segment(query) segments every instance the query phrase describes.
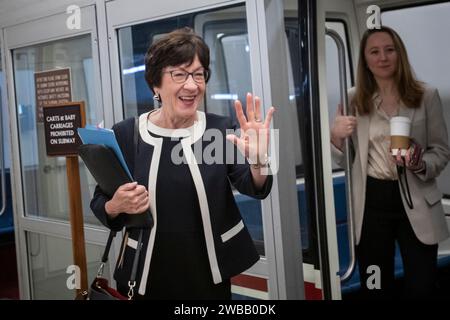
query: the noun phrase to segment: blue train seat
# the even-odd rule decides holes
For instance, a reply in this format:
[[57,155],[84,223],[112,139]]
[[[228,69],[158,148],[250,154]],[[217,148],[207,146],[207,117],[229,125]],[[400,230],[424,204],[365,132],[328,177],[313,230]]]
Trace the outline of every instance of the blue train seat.
[[[6,194],[6,206],[5,211],[0,217],[0,236],[3,235],[11,233],[14,231],[12,204],[12,199],[10,185],[11,187],[10,178],[10,174],[9,170],[6,170],[5,174]],[[0,207],[2,205],[1,201],[0,203]]]

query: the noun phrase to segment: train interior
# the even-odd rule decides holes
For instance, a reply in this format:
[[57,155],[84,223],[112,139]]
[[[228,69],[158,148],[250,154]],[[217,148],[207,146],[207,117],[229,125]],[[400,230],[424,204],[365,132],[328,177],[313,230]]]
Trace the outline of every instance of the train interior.
[[[152,6],[143,0],[83,1],[58,1],[0,0],[0,32],[1,177],[0,252],[0,299],[73,299],[74,291],[67,288],[67,266],[72,265],[72,256],[65,157],[47,157],[45,150],[42,122],[37,121],[34,77],[37,72],[65,68],[70,68],[73,101],[86,101],[86,119],[89,124],[104,123],[107,128],[119,120],[138,115],[154,107],[152,95],[144,79],[144,56],[149,44],[163,34],[183,25],[191,27],[204,38],[211,51],[211,75],[202,110],[235,118],[233,100],[243,98],[247,92],[256,92],[265,101],[279,104],[279,114],[273,125],[281,132],[278,143],[279,169],[272,196],[262,202],[235,192],[235,199],[261,257],[260,261],[245,273],[232,279],[233,299],[358,299],[360,295],[359,272],[347,270],[353,264],[349,241],[345,171],[332,162],[329,144],[329,127],[341,98],[342,72],[348,89],[354,85],[360,37],[371,20],[381,18],[381,23],[397,30],[405,42],[411,63],[418,78],[438,88],[443,103],[446,122],[450,127],[450,43],[446,41],[450,27],[450,2],[414,0],[317,0],[310,12],[311,1],[281,0],[213,1],[191,0],[181,4],[173,0],[160,1]],[[80,172],[88,278],[95,277],[108,232],[95,218],[88,207],[96,183],[80,159]],[[316,54],[310,60],[310,71],[317,80],[317,102],[305,109],[302,98],[307,89],[303,45],[305,29],[301,19],[306,16],[317,24],[307,32],[315,33]],[[438,298],[450,298],[450,239],[439,244],[439,269]],[[450,165],[437,180],[444,195],[442,200],[450,229]],[[320,172],[324,203],[317,205],[311,175],[317,165],[310,153],[321,156]],[[81,27],[74,30],[62,25],[74,11],[65,10],[72,4],[77,4],[81,15]],[[305,135],[310,127],[306,111],[320,115],[319,122],[314,122],[321,137]],[[115,242],[105,273],[112,279],[115,258],[121,243]],[[400,289],[403,276],[401,256],[396,250],[395,274]],[[323,208],[325,220],[317,219],[318,208]],[[328,263],[319,253],[328,250]],[[339,61],[343,48],[345,67]],[[297,281],[294,289],[288,285],[288,281]],[[343,41],[336,43],[333,33]],[[319,150],[310,148],[320,144]],[[340,279],[349,272],[347,279]]]

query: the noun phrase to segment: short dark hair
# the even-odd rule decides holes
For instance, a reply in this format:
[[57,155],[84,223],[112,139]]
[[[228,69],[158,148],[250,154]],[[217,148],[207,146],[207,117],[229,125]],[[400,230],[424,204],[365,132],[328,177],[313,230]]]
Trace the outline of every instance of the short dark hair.
[[[185,27],[173,31],[165,35],[150,45],[145,57],[145,80],[152,91],[155,86],[158,87],[161,85],[162,77],[162,70],[168,66],[175,66],[188,63],[186,64],[191,65],[197,55],[202,66],[207,70],[209,76],[209,64],[210,62],[209,49],[203,39],[199,36],[190,28]],[[210,80],[208,75],[206,81]]]

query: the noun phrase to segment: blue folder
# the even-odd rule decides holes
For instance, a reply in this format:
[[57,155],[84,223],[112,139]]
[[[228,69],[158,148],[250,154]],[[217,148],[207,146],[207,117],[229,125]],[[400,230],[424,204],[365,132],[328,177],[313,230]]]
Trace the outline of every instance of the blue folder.
[[112,149],[115,153],[121,164],[130,178],[133,179],[124,158],[115,136],[114,131],[110,129],[100,128],[87,124],[85,128],[78,128],[78,134],[82,140],[83,144],[97,144],[104,145]]

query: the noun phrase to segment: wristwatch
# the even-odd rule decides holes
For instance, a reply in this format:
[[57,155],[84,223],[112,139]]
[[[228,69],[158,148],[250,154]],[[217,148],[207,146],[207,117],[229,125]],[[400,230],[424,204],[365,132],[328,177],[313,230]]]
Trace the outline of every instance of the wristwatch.
[[266,153],[262,158],[263,161],[255,164],[251,164],[251,167],[255,169],[265,168],[269,166],[270,164],[270,159]]

